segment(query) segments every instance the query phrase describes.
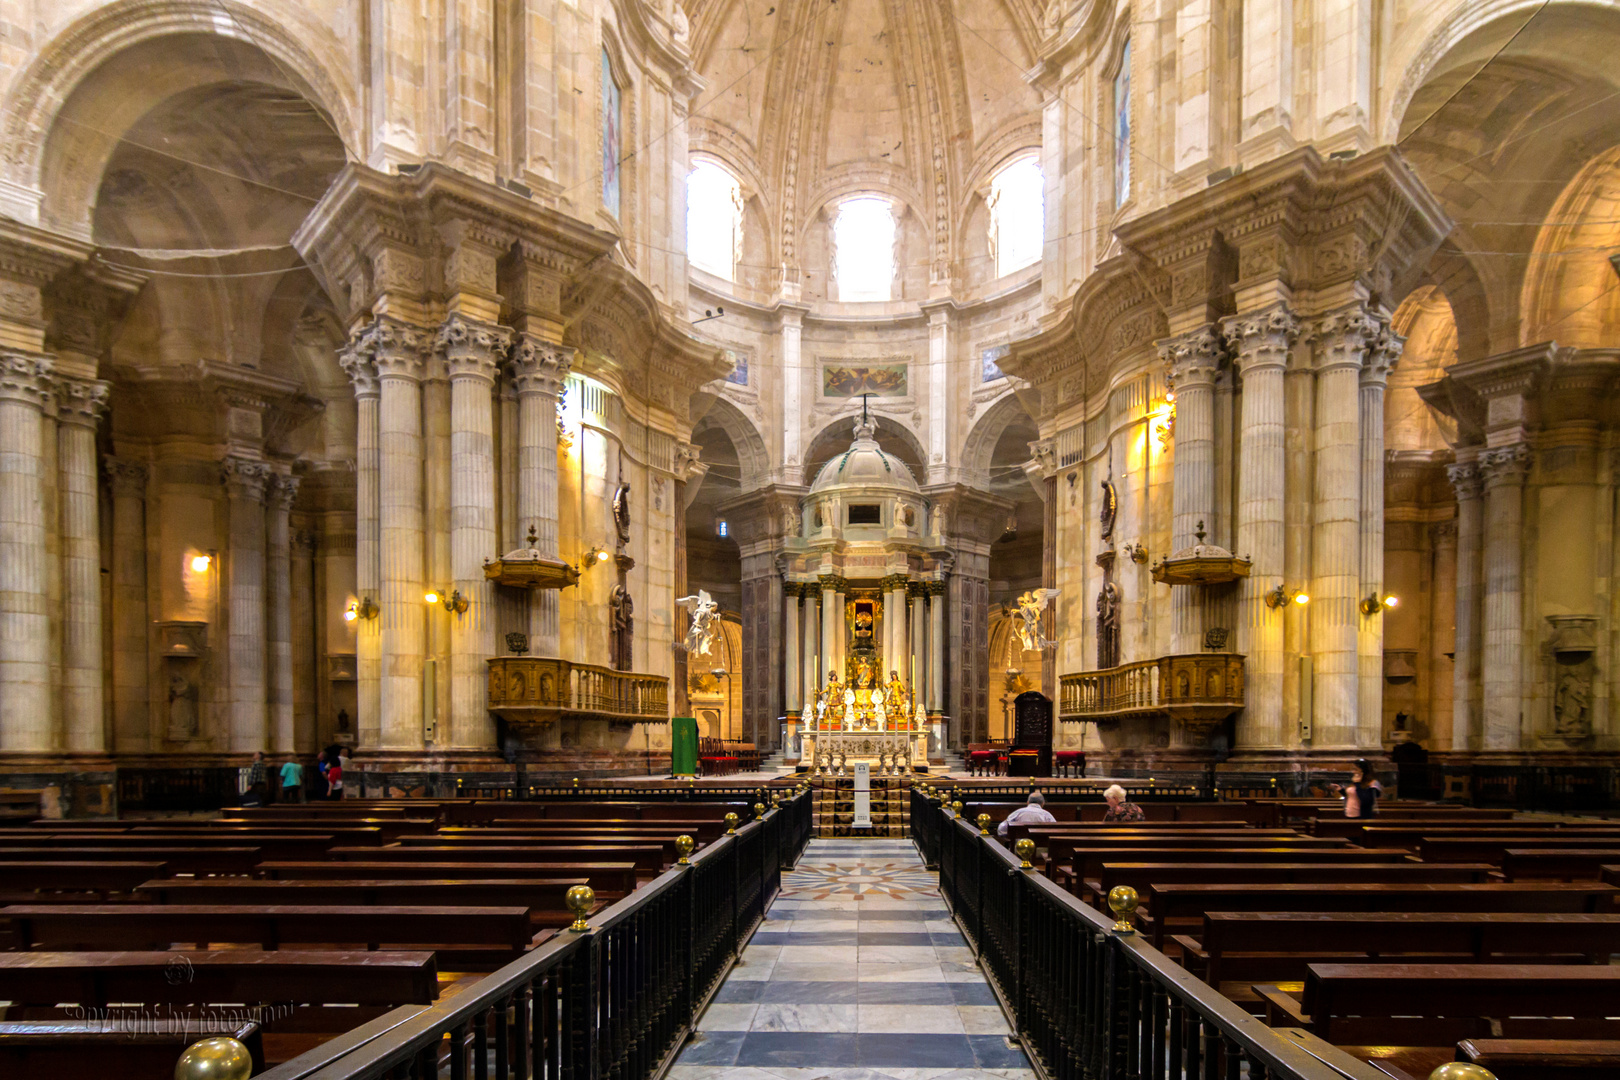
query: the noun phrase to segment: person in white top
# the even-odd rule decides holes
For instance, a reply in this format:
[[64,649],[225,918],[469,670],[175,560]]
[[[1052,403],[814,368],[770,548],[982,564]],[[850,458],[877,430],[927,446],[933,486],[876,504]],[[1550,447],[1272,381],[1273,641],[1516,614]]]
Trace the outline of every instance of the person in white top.
[[1003,837],[1008,835],[1009,826],[1014,824],[1035,823],[1053,823],[1057,820],[1044,808],[1044,796],[1039,792],[1030,792],[1026,805],[1015,810],[998,826],[998,834]]

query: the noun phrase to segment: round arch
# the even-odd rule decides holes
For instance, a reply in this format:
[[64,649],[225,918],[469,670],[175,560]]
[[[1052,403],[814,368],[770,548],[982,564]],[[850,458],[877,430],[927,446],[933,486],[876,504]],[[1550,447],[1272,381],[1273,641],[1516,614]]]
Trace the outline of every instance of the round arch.
[[[325,114],[352,159],[358,142],[356,95],[348,81],[334,74],[344,69],[343,52],[333,35],[301,5],[269,0],[251,8],[235,0],[174,0],[158,6],[143,0],[119,0],[94,11],[61,31],[14,80],[4,97],[5,152],[0,207],[21,220],[89,240],[96,195],[105,163],[125,130],[159,102],[185,90],[215,82],[262,82],[299,94]],[[161,50],[162,64],[146,62]]]
[[724,397],[716,395],[703,395],[711,398],[711,403],[706,410],[700,408],[701,418],[694,426],[694,433],[704,425],[710,425],[724,432],[730,439],[738,455],[741,490],[746,492],[769,483],[772,471],[769,451],[755,424],[733,403]]
[[1009,389],[996,399],[974,423],[965,442],[962,459],[964,472],[970,483],[985,486],[989,484],[993,454],[1000,439],[1009,426],[1020,420],[1034,422],[1013,391]]
[[1594,156],[1563,191],[1536,237],[1521,301],[1521,344],[1527,345],[1549,340],[1576,347],[1604,347],[1612,342],[1612,330],[1620,318],[1620,299],[1612,288],[1615,271],[1608,260],[1620,241],[1620,151],[1620,145]]

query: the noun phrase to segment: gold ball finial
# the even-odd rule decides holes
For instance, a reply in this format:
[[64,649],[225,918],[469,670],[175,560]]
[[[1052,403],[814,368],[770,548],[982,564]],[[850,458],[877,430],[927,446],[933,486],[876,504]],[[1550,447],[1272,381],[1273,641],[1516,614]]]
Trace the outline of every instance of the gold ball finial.
[[951,807],[954,813],[959,817],[961,816],[964,806],[960,800],[952,801]]
[[756,818],[764,816],[765,808],[764,804],[760,802],[756,802],[753,806],[753,808]]
[[593,889],[586,885],[577,885],[570,888],[565,895],[565,904],[576,917],[569,930],[576,932],[582,932],[590,929],[586,917],[594,904],[596,897]]
[[245,1045],[234,1038],[218,1037],[200,1040],[188,1047],[177,1061],[174,1072],[174,1080],[248,1080],[254,1070],[251,1054]]
[[675,844],[678,855],[677,864],[683,866],[690,865],[690,856],[695,849],[695,842],[690,835],[682,834],[676,838]]
[[738,815],[734,812],[728,812],[724,817],[728,834],[735,834],[737,830],[737,825],[739,820]]
[[1139,907],[1139,897],[1137,892],[1129,886],[1119,885],[1110,890],[1107,897],[1108,905],[1117,918],[1113,929],[1120,934],[1133,934],[1135,930],[1131,917]]
[[1034,868],[1030,858],[1035,852],[1035,842],[1027,837],[1014,842],[1014,850],[1020,860],[1020,868],[1026,870]]
[[572,781],[573,786],[577,789],[580,785],[580,778],[576,777]]
[[1429,1076],[1429,1080],[1496,1080],[1495,1074],[1486,1068],[1473,1063],[1451,1062],[1438,1067]]
[[989,827],[991,823],[991,816],[987,813],[980,813],[976,820],[980,831],[980,835],[988,835]]

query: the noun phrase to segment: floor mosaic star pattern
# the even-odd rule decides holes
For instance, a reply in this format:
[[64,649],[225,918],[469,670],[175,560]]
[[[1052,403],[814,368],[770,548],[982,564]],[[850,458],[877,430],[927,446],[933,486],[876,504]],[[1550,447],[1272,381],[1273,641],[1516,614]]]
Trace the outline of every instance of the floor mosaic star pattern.
[[1034,1080],[1033,1069],[1015,1042],[993,993],[940,898],[936,876],[925,870],[909,840],[829,838],[813,840],[796,870],[784,876],[782,892],[696,1026],[698,1031],[670,1071],[670,1080]]

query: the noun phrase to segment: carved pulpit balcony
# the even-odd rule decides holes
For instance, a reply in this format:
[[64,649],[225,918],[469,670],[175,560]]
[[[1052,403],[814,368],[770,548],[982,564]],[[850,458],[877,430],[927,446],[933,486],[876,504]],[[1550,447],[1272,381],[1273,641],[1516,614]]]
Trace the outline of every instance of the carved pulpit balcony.
[[1112,723],[1127,719],[1165,717],[1191,733],[1207,735],[1245,706],[1244,655],[1223,652],[1171,655],[1096,671],[1065,675],[1060,677],[1058,717],[1060,721]]
[[553,657],[506,656],[487,659],[487,709],[511,724],[547,724],[566,716],[604,719],[613,724],[660,722],[669,718],[669,678],[662,676],[619,671],[596,665],[580,664]]

